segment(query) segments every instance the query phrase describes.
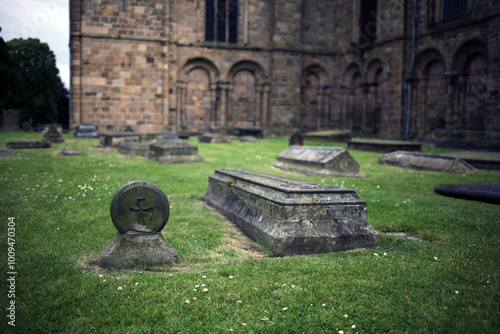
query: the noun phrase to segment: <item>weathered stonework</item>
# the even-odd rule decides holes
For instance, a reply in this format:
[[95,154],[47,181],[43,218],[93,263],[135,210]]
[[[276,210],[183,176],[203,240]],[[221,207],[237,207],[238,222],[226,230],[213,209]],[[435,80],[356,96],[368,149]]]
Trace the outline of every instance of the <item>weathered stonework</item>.
[[343,251],[361,247],[376,247],[379,240],[379,234],[371,226],[367,220],[365,201],[361,200],[354,190],[247,171],[222,168],[209,177],[208,187],[202,198],[206,202],[220,211],[253,239],[268,246],[276,256]]
[[203,158],[198,153],[198,149],[196,146],[177,138],[170,138],[166,139],[161,139],[154,142],[149,146],[150,149],[147,155],[149,159],[165,164],[176,163],[189,163],[204,162]]
[[[122,125],[132,126],[139,132],[159,132],[165,127],[176,130],[202,133],[213,129],[230,132],[236,127],[262,128],[265,134],[288,134],[297,127],[303,132],[331,129],[349,130],[354,136],[371,136],[396,139],[420,139],[441,143],[500,145],[500,96],[497,82],[500,77],[500,47],[496,37],[500,32],[500,8],[487,0],[464,1],[465,11],[448,11],[456,2],[416,0],[416,13],[411,0],[369,1],[298,0],[282,1],[236,1],[237,19],[231,31],[236,33],[236,40],[207,38],[207,1],[181,1],[159,0],[129,1],[70,0],[71,36],[71,120],[73,124],[92,123],[100,127],[115,126],[114,132]],[[416,14],[416,31],[412,26]]]
[[364,176],[359,172],[360,166],[345,148],[337,147],[321,147],[299,146],[289,146],[287,149],[279,154],[276,162],[271,164],[275,167],[284,170],[304,174],[310,176],[322,176],[329,177],[333,176],[356,177]]
[[138,180],[127,183],[118,189],[113,198],[110,207],[111,220],[118,231],[115,236],[100,254],[100,265],[105,268],[112,269],[128,269],[136,266],[167,265],[175,263],[178,258],[177,252],[168,242],[161,233],[169,218],[170,209],[168,200],[164,193],[156,186],[150,182]]
[[431,171],[446,171],[456,173],[469,173],[478,171],[474,167],[461,159],[457,158],[436,155],[421,153],[401,151],[396,151],[379,157],[378,162],[382,164],[386,164],[399,167],[405,167],[413,169]]

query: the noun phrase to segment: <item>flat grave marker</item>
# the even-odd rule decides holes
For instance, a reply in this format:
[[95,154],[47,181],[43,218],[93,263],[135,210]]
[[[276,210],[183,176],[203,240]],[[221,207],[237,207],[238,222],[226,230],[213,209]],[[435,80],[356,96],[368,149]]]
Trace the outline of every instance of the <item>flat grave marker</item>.
[[364,176],[359,172],[360,166],[345,148],[337,147],[323,147],[301,146],[290,146],[278,155],[276,162],[272,163],[273,166],[282,170],[299,173],[310,176],[324,176],[328,177],[333,176],[358,177]]
[[386,164],[398,167],[405,167],[413,169],[431,171],[442,171],[440,170],[456,173],[470,173],[478,170],[466,162],[458,158],[449,157],[415,152],[397,151],[379,157],[378,162],[381,164]]

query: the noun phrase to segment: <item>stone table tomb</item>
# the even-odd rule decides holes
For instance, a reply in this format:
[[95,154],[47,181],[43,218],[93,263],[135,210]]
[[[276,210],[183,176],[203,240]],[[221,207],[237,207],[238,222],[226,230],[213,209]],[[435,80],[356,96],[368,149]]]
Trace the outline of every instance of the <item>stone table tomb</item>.
[[207,203],[221,212],[254,240],[268,246],[276,256],[344,251],[357,248],[376,247],[379,240],[379,233],[373,229],[367,219],[366,202],[360,199],[354,190],[248,171],[239,169],[222,169],[216,171],[209,177],[208,188],[201,198]]
[[300,173],[310,176],[324,176],[328,177],[335,176],[358,177],[364,176],[359,172],[360,166],[345,148],[335,147],[321,147],[299,146],[289,146],[286,150],[279,154],[276,161],[271,165],[282,170]]
[[173,137],[174,138],[161,139],[154,142],[149,146],[150,152],[146,155],[150,159],[164,164],[179,163],[188,163],[203,162],[203,158],[198,153],[198,149],[196,146],[186,142],[181,139]]

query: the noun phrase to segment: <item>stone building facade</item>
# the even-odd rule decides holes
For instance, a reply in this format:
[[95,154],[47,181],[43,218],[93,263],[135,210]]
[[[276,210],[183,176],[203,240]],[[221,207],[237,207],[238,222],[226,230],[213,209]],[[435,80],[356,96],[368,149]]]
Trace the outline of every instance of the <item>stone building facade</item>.
[[293,130],[348,129],[358,136],[417,139],[500,145],[500,4],[494,0],[356,0],[350,1],[318,0],[70,0],[71,32],[71,124],[92,123],[101,127],[129,125],[142,132],[155,132],[165,130],[201,132],[209,130],[230,131],[236,127],[262,128],[265,134],[288,134]]

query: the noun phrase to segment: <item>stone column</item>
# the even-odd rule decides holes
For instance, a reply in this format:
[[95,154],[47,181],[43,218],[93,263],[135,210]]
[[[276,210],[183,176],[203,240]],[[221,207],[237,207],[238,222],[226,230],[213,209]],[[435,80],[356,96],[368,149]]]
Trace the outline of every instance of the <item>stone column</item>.
[[178,128],[179,130],[181,127],[181,110],[183,109],[184,103],[184,97],[187,85],[187,83],[182,81],[177,81],[176,86],[176,109],[175,120],[175,124]]
[[216,128],[218,127],[220,122],[219,121],[218,109],[217,96],[217,83],[210,83],[209,90],[210,88],[210,92],[211,102],[212,106],[210,112],[209,123],[211,128]]
[[223,127],[227,127],[227,123],[231,121],[231,117],[229,107],[229,95],[228,97],[230,83],[227,81],[219,81],[218,83],[218,87],[220,90],[220,108],[219,112],[220,114],[221,124]]
[[256,85],[255,89],[256,91],[256,118],[255,128],[256,126],[257,128],[261,126],[262,105],[261,100],[262,102],[262,93],[263,95],[262,89],[262,85]]
[[264,127],[268,125],[269,117],[269,98],[271,89],[271,85],[269,83],[266,83],[262,84],[262,98],[261,102],[262,106],[261,121],[261,126]]

